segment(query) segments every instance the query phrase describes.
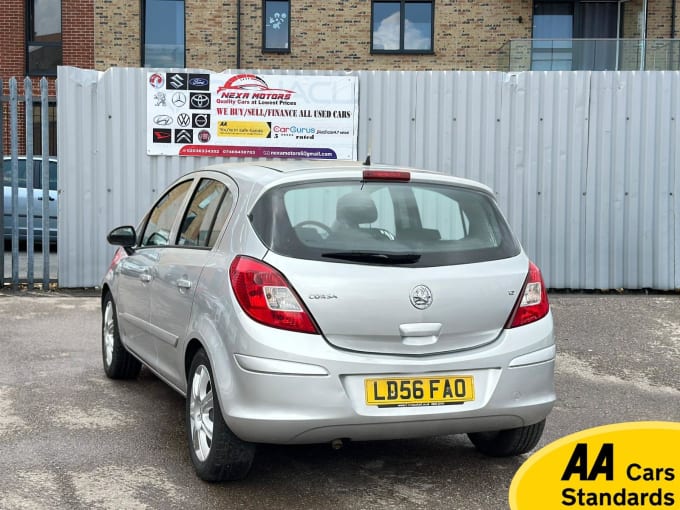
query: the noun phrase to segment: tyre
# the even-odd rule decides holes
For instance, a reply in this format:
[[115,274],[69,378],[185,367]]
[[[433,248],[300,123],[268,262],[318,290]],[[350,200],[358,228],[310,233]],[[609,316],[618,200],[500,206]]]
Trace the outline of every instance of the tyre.
[[215,389],[212,369],[205,351],[201,349],[195,354],[189,370],[186,406],[186,424],[190,454],[197,474],[201,479],[211,482],[242,479],[247,475],[251,467],[255,453],[255,445],[241,440],[230,430],[224,421],[218,397],[218,393]]
[[102,352],[103,364],[106,375],[112,379],[130,379],[138,377],[141,367],[141,363],[128,352],[121,342],[118,327],[116,310],[114,302],[110,293],[106,293],[102,305]]
[[518,455],[526,453],[532,450],[537,444],[543,432],[545,424],[545,420],[528,426],[512,429],[490,432],[469,433],[468,436],[478,451],[487,455],[495,457],[506,457]]

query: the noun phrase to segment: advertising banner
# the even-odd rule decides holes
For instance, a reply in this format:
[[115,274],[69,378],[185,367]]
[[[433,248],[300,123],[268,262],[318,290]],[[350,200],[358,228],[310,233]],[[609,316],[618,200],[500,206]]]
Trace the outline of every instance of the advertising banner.
[[358,79],[354,76],[324,76],[227,74],[168,72],[148,72],[147,77],[147,155],[209,156],[243,158],[305,158],[357,160],[358,102]]

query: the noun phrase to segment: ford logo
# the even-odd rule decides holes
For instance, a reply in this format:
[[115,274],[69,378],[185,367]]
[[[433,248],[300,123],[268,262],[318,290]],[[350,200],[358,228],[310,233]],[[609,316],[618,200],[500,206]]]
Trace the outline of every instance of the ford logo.
[[204,86],[208,85],[208,80],[204,78],[199,77],[195,77],[190,79],[189,84],[194,87]]

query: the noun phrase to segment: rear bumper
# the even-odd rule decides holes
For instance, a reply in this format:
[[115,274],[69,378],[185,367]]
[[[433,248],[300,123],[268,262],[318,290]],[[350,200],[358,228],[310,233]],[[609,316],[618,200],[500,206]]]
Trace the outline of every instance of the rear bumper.
[[[224,366],[227,370],[214,369],[225,420],[236,435],[247,441],[284,444],[318,443],[337,439],[368,440],[391,439],[508,429],[538,423],[548,415],[555,402],[554,379],[554,355],[552,315],[535,323],[513,330],[505,330],[497,341],[481,348],[445,355],[414,357],[369,355],[334,349],[318,336],[278,332],[265,328],[270,337],[263,343],[251,337],[249,354],[224,352],[224,357],[218,354],[212,361],[214,367]],[[366,405],[364,379],[379,377],[414,377],[439,375],[473,375],[475,387],[475,400],[463,404],[415,407],[394,407],[382,408]],[[272,349],[272,345],[293,347],[287,350]],[[265,327],[254,324],[246,334]]]

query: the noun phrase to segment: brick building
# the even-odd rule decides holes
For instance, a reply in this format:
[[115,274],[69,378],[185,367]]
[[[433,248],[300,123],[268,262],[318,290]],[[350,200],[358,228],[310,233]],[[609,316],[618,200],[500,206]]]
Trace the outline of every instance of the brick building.
[[[680,50],[675,39],[680,18],[679,0],[485,0],[134,0],[4,0],[0,18],[0,77],[3,81],[3,95],[7,94],[7,77],[47,76],[53,93],[57,64],[104,70],[112,66],[177,67],[203,68],[215,71],[239,68],[346,70],[361,69],[396,70],[653,69],[679,69]],[[7,135],[3,144],[7,154]]]
[[[0,78],[2,82],[2,95],[7,97],[9,93],[9,78],[14,77],[18,79],[18,93],[21,97],[25,93],[23,79],[26,75],[32,78],[34,100],[39,98],[39,78],[46,77],[50,96],[55,96],[56,66],[64,64],[87,68],[94,68],[94,37],[93,0],[4,0],[0,14]],[[48,116],[50,124],[50,154],[56,154],[56,107],[51,100]],[[41,154],[40,139],[40,105],[36,104],[33,111],[34,139],[34,154]],[[3,154],[10,154],[9,128],[9,111],[4,103],[3,108],[4,133],[3,140]],[[21,104],[18,113],[18,125],[23,127],[25,112]],[[25,151],[25,133],[20,131],[19,141],[20,153]]]

